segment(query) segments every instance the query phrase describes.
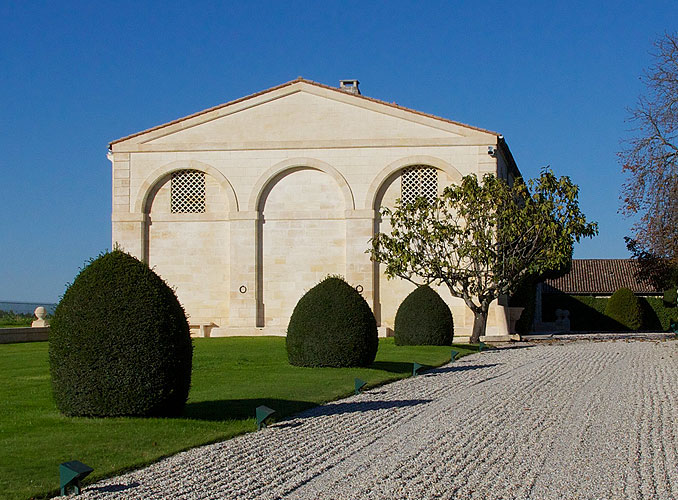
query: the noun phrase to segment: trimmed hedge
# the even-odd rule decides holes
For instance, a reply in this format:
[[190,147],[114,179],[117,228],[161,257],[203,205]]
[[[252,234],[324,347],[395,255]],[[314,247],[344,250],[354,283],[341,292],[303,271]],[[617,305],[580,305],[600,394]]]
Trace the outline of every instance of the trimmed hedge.
[[301,297],[292,314],[287,331],[286,344],[289,363],[297,366],[318,367],[322,366],[335,367],[368,366],[374,362],[378,347],[378,337],[376,321],[370,307],[362,296],[340,277],[329,276]]
[[193,348],[186,316],[173,291],[145,264],[118,249],[90,261],[67,289],[52,318],[49,341],[49,354],[54,400],[59,410],[67,416],[170,416],[180,414],[188,397],[191,376]]
[[630,289],[626,288],[620,288],[612,295],[606,305],[605,311],[605,315],[622,325],[626,328],[633,331],[641,329],[643,322],[643,311],[640,303],[638,299]]
[[400,305],[396,314],[394,328],[395,345],[451,345],[453,337],[453,319],[451,311],[439,294],[427,285],[418,287],[407,296]]
[[678,322],[678,309],[674,306],[667,306],[661,297],[640,297],[640,301],[644,311],[644,322],[643,329],[658,331],[668,331],[672,322]]
[[[561,294],[543,294],[542,299],[543,321],[555,321],[555,309],[566,309],[570,311],[571,331],[621,331],[625,330],[624,326],[605,315],[606,305],[610,299],[606,297],[581,296]],[[642,330],[655,331],[668,331],[671,321],[678,321],[678,307],[667,307],[664,303],[662,297],[638,297],[643,313],[643,321]]]

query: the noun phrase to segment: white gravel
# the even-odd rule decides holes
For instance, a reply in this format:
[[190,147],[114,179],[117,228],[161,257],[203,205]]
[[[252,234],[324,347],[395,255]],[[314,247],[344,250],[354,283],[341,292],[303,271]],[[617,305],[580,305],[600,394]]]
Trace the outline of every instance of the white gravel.
[[87,486],[79,498],[298,499],[409,499],[450,498],[477,499],[601,499],[678,499],[678,342],[635,341],[597,342],[585,341],[484,352],[423,375],[372,390],[360,395],[316,408],[259,432],[184,452],[137,471]]

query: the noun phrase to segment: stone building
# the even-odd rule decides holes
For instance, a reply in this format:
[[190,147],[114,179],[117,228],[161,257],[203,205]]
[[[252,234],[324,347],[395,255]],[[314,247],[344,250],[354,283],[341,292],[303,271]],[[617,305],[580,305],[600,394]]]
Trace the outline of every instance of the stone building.
[[[398,197],[434,196],[448,184],[458,182],[463,175],[491,173],[507,179],[520,174],[502,135],[360,95],[357,80],[343,80],[338,88],[300,79],[110,142],[113,187],[112,242],[145,261],[173,287],[187,312],[193,333],[212,336],[239,335],[284,335],[289,317],[300,296],[328,274],[340,274],[363,294],[375,313],[381,336],[392,328],[397,307],[414,286],[402,280],[388,280],[365,252],[374,233],[389,228],[377,212],[380,206],[392,206]],[[438,289],[453,311],[456,340],[470,336],[473,316],[460,299],[452,298],[444,287]],[[488,336],[506,335],[508,328],[507,308],[494,303],[488,323]]]

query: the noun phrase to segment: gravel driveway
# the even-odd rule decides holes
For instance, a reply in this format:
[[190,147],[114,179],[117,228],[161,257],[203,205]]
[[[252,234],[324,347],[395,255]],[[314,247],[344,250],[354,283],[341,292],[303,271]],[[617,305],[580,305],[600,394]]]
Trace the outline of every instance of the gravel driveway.
[[678,499],[678,342],[598,342],[584,341],[492,351],[466,357],[451,365],[343,400],[316,408],[260,432],[184,452],[144,469],[88,486],[79,498],[326,499],[529,498],[533,499],[626,498]]

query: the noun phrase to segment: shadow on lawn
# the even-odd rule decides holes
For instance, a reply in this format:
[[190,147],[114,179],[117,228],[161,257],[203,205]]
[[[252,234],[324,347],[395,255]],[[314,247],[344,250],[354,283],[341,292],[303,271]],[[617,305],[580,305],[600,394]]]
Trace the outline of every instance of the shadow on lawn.
[[407,407],[432,402],[427,399],[399,400],[370,401],[356,402],[337,402],[321,406],[311,402],[264,398],[260,399],[222,400],[188,403],[181,417],[198,420],[220,421],[233,419],[240,420],[254,418],[255,410],[258,406],[264,405],[276,410],[275,419],[277,420],[301,413],[297,418],[304,418],[381,410],[383,409]]
[[412,363],[410,362],[380,361],[376,361],[367,368],[382,370],[392,373],[410,373],[412,370]]
[[264,405],[276,410],[276,418],[285,417],[315,407],[316,403],[305,401],[301,401],[267,398],[259,398],[257,399],[243,399],[221,400],[194,402],[187,403],[181,417],[198,420],[218,421],[231,420],[240,420],[254,418],[255,414],[255,409],[259,406]]

